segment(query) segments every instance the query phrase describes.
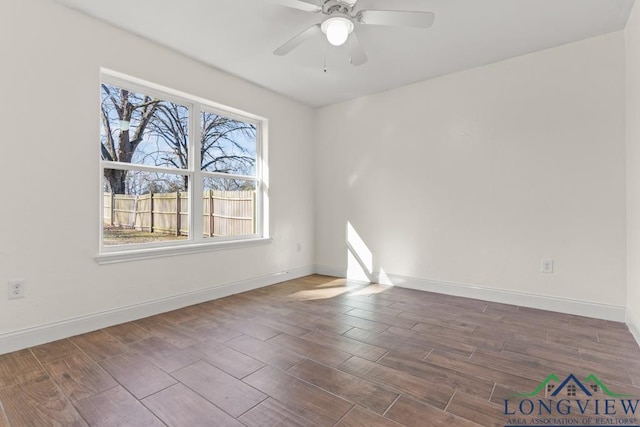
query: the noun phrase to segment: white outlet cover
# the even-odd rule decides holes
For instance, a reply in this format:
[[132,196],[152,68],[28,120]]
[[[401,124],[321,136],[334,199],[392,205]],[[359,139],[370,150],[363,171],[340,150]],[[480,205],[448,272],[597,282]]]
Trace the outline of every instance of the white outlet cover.
[[26,287],[26,281],[21,279],[17,279],[8,281],[8,299],[16,299],[25,297]]
[[552,259],[544,259],[542,260],[541,271],[544,273],[550,274],[554,272],[554,260]]

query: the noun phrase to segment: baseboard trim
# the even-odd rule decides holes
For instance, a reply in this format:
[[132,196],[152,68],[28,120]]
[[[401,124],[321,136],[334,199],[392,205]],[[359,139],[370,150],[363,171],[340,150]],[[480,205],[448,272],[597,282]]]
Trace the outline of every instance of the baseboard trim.
[[309,275],[314,273],[315,267],[310,265],[240,281],[225,284],[120,308],[23,329],[0,335],[0,354],[3,354],[92,331],[158,314],[196,304],[263,287]]
[[[457,296],[544,310],[564,313],[621,322],[625,322],[626,311],[625,307],[565,298],[513,291],[495,289],[474,285],[418,278],[389,273],[385,272],[383,276],[378,273],[372,274],[374,282],[406,288]],[[329,266],[316,266],[316,273],[331,275],[338,277],[346,277],[346,270]]]
[[321,265],[315,265],[315,271],[314,269],[315,274],[323,275],[333,277],[338,277],[343,278],[347,276],[347,269],[340,268],[331,266]]
[[640,322],[637,317],[633,314],[629,308],[627,308],[626,315],[626,322],[628,327],[634,338],[640,347]]

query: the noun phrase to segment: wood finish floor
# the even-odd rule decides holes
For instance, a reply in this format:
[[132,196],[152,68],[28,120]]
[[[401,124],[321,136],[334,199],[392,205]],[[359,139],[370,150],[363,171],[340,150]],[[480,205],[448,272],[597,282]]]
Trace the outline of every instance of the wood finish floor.
[[594,372],[612,391],[640,396],[640,351],[624,324],[474,300],[377,285],[365,285],[322,276],[311,276],[0,356],[0,426],[242,426],[505,426],[503,398],[533,390],[552,372],[562,377],[572,373],[581,378]]

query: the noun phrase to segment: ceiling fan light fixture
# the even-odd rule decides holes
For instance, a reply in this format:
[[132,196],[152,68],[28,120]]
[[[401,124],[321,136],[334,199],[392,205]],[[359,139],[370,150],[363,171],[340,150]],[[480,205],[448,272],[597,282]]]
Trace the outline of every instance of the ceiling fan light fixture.
[[321,25],[322,32],[326,34],[327,39],[333,46],[340,46],[345,43],[354,28],[353,22],[348,18],[341,16],[334,16],[325,20]]

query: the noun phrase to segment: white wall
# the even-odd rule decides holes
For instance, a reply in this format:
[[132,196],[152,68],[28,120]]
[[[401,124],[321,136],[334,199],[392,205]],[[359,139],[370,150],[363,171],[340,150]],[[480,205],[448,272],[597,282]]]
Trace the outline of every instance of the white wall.
[[[9,278],[27,279],[27,298],[9,301],[0,296],[0,334],[110,310],[238,281],[260,277],[301,267],[311,271],[313,263],[313,168],[311,143],[313,111],[309,108],[56,4],[49,0],[12,0],[0,2],[0,94],[0,123],[1,127],[0,174],[3,190],[0,205],[0,285],[5,286]],[[270,120],[271,244],[261,246],[102,266],[93,261],[98,249],[99,209],[99,92],[100,66],[111,69],[266,117]],[[58,209],[60,205],[74,209],[72,217]],[[303,244],[303,252],[296,252],[296,242]]]
[[[371,262],[374,279],[382,269],[395,280],[398,275],[619,306],[626,304],[625,272],[629,276],[629,307],[640,318],[640,269],[636,268],[640,248],[639,199],[636,195],[640,179],[640,147],[635,143],[640,127],[628,119],[629,272],[625,271],[624,35],[616,33],[459,73],[315,111],[292,101],[58,5],[49,0],[0,2],[0,68],[1,182],[5,183],[0,210],[0,285],[13,278],[26,278],[28,298],[10,301],[0,297],[0,337],[31,328],[222,285],[319,264],[327,272],[347,269],[346,229],[349,222],[360,237],[350,239],[364,264]],[[98,247],[99,208],[98,139],[99,67],[108,68],[270,118],[271,233],[274,241],[269,245],[102,266],[93,261]],[[634,117],[638,109],[638,6],[627,29],[628,81],[627,113]],[[555,258],[556,271],[552,276],[540,274],[540,259]],[[60,203],[76,209],[73,222],[52,207]],[[303,244],[303,252],[296,253],[297,241]]]
[[626,143],[627,197],[627,280],[628,322],[640,343],[640,118],[640,5],[636,1],[625,30],[626,42]]
[[[349,222],[366,247],[360,258],[371,258],[374,279],[381,270],[398,282],[398,276],[457,284],[481,286],[495,290],[537,295],[613,306],[621,314],[626,303],[625,254],[624,33],[618,32],[423,82],[321,109],[316,116],[316,259],[324,271],[358,270],[349,265],[345,231]],[[555,274],[541,274],[541,258],[555,259]],[[526,294],[517,300],[527,306]]]

